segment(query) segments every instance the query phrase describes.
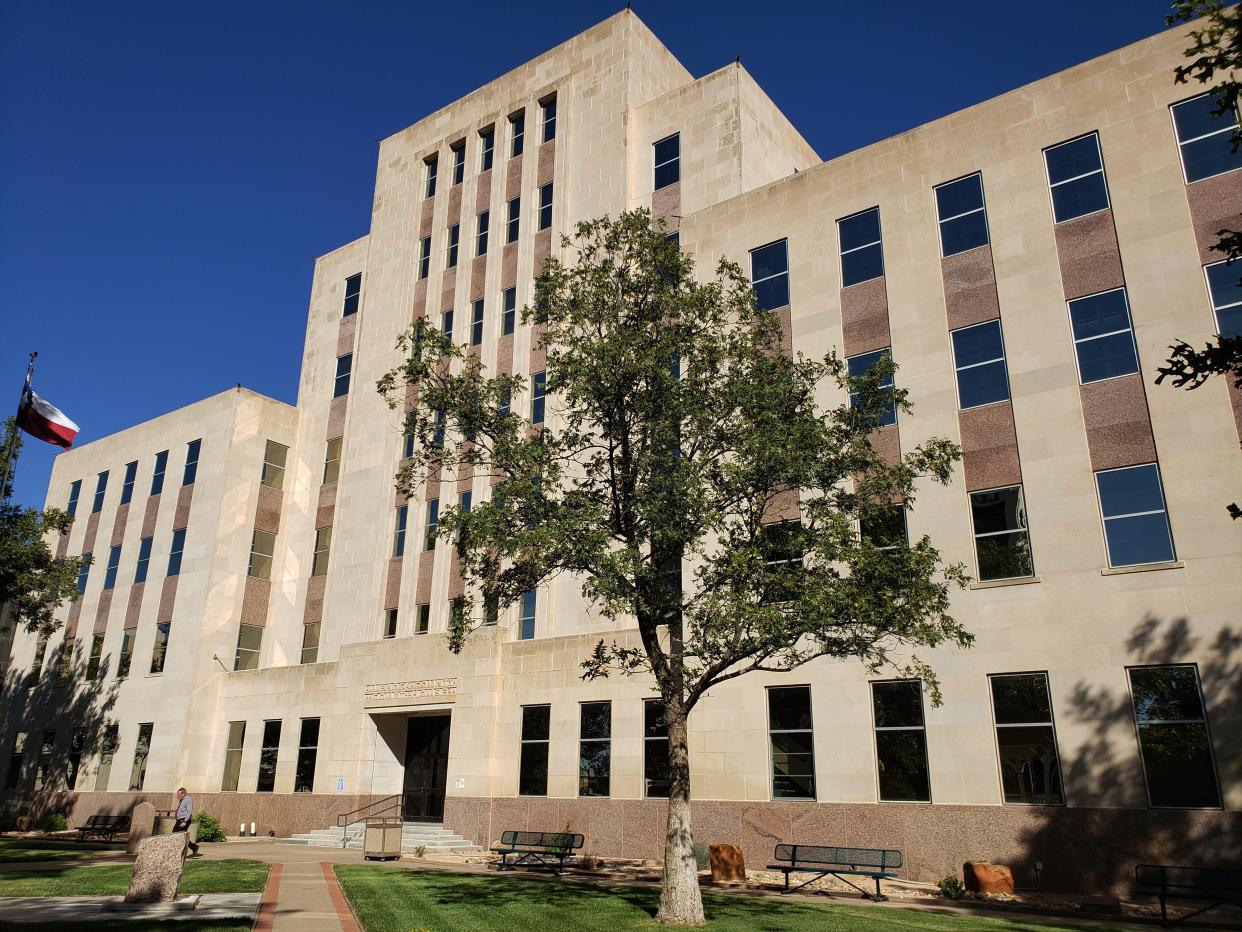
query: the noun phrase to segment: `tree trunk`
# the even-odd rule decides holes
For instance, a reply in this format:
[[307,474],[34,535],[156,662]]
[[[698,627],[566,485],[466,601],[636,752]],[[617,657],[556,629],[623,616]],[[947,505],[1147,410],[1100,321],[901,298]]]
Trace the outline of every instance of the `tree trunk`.
[[687,737],[687,715],[678,703],[668,703],[666,708],[669,748],[670,785],[661,900],[656,919],[662,923],[687,926],[699,926],[705,923],[691,828],[690,795]]

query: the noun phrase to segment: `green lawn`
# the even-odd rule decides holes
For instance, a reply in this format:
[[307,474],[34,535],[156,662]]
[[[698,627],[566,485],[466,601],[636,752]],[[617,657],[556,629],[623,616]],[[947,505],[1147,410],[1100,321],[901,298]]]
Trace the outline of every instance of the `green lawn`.
[[[131,920],[123,921],[91,921],[87,923],[24,923],[17,927],[23,932],[93,932],[133,932],[134,928],[145,929],[154,929],[158,926],[152,921],[143,921],[139,924]],[[216,923],[207,923],[181,919],[170,925],[177,932],[250,932],[253,923],[245,921]]]
[[[90,895],[117,895],[126,893],[133,868],[129,863],[97,866],[67,866],[28,871],[0,872],[0,897]],[[194,860],[186,863],[180,888],[182,894],[262,892],[270,869],[268,864],[259,861],[239,859],[204,861]]]
[[124,845],[107,845],[95,843],[80,844],[72,841],[0,838],[0,863],[16,863],[36,861],[75,860],[89,857],[101,853],[124,851]]
[[[355,865],[337,865],[336,874],[366,932],[408,932],[411,928],[442,932],[457,930],[491,930],[545,932],[549,929],[595,930],[605,932],[652,928],[660,892],[654,887],[609,886],[492,875],[467,875]],[[703,896],[710,929],[724,932],[782,932],[786,930],[963,930],[967,932],[1044,932],[1075,927],[1050,921],[1042,924],[942,915],[921,911],[846,905],[808,905],[767,897],[711,894]]]

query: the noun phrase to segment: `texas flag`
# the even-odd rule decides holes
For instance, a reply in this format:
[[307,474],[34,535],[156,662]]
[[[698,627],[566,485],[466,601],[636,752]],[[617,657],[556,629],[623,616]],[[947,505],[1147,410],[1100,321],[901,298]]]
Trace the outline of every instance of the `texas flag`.
[[17,420],[18,426],[34,437],[64,448],[70,448],[80,428],[71,420],[57,408],[38,396],[31,387],[30,375],[28,372],[18,411]]

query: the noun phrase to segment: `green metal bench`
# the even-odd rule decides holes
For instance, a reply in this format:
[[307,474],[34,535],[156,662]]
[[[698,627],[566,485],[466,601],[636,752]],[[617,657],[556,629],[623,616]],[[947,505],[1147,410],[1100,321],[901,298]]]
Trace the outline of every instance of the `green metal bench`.
[[[502,835],[500,845],[492,848],[492,852],[501,855],[501,863],[496,870],[510,870],[519,865],[544,868],[559,876],[563,871],[565,858],[584,845],[584,835],[562,832],[504,831]],[[509,862],[509,856],[516,856],[516,860]]]
[[[781,844],[777,844],[774,854],[774,862],[766,869],[784,872],[785,883],[782,893],[790,893],[818,880],[825,875],[832,875],[856,890],[864,897],[878,902],[888,899],[880,891],[880,880],[898,877],[892,870],[903,867],[903,854],[899,850]],[[842,875],[869,877],[875,881],[875,895],[871,894]],[[795,887],[790,888],[790,873],[814,873],[817,875]]]
[[[1161,907],[1161,919],[1164,924],[1175,924],[1223,905],[1242,906],[1242,868],[1208,868],[1189,866],[1141,864],[1135,867],[1136,893],[1158,896]],[[1167,901],[1171,898],[1186,899],[1212,902],[1169,923],[1167,911]]]

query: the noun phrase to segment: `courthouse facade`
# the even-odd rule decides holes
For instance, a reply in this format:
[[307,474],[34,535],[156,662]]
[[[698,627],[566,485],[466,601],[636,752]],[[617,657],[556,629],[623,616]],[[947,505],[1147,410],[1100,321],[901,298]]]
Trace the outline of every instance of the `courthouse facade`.
[[1242,492],[1242,396],[1219,378],[1192,392],[1152,384],[1170,342],[1242,330],[1242,288],[1209,249],[1219,228],[1242,221],[1242,160],[1208,97],[1171,79],[1187,40],[1174,29],[877,144],[824,163],[737,62],[696,80],[629,10],[616,15],[380,143],[370,233],[317,260],[296,407],[236,388],[58,456],[46,500],[77,515],[58,551],[94,556],[57,635],[14,637],[0,741],[7,806],[50,798],[81,817],[186,787],[230,828],[243,821],[282,836],[332,824],[339,815],[399,793],[406,819],[435,821],[483,846],[509,828],[582,831],[598,855],[657,857],[662,843],[665,739],[650,680],[581,681],[579,664],[600,637],[634,640],[630,625],[600,619],[568,577],[529,594],[452,655],[443,640],[451,601],[463,590],[452,545],[433,534],[439,508],[487,495],[488,481],[447,476],[407,502],[393,488],[406,449],[400,421],[373,386],[397,362],[396,335],[423,315],[480,355],[487,368],[539,378],[545,357],[520,318],[541,264],[575,222],[644,205],[665,220],[704,271],[726,255],[752,274],[761,307],[781,317],[790,350],[816,356],[836,347],[857,371],[891,352],[915,410],[886,418],[879,442],[894,454],[943,435],[965,451],[951,484],[922,486],[903,532],[925,535],[977,580],[953,597],[953,614],[977,637],[973,649],[931,651],[945,700],[933,708],[920,684],[869,674],[858,662],[821,660],[790,674],[755,674],[713,689],[689,719],[696,839],[742,843],[753,866],[779,841],[904,848],[910,877],[937,879],[968,858],[1013,864],[1019,882],[1058,890],[1115,884],[1136,860],[1197,860],[1204,839],[1241,855],[1242,531],[1225,510]]

